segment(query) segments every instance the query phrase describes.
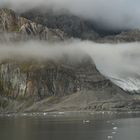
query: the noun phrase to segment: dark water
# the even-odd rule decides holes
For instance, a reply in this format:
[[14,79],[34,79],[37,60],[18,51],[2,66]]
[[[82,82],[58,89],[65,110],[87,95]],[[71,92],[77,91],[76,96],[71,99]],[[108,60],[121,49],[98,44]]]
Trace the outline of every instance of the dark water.
[[30,116],[26,115],[22,116],[14,116],[10,117],[8,116],[4,117],[0,117],[0,140],[106,140],[110,139],[117,140],[140,140],[140,115],[124,114],[126,115],[117,115],[119,114],[113,115],[108,114],[106,115],[101,114],[95,115],[82,115],[70,117],[61,114],[57,115],[55,115],[49,116],[46,115],[42,116]]

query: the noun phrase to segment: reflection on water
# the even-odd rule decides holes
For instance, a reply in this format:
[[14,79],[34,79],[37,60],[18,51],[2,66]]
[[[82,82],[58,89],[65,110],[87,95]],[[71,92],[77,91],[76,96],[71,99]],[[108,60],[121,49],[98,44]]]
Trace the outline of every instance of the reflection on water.
[[134,116],[132,114],[118,115],[118,114],[110,116],[109,114],[107,115],[102,114],[94,115],[82,115],[70,117],[67,116],[62,113],[58,115],[49,115],[47,116],[46,114],[41,116],[24,116],[26,115],[20,116],[4,117],[0,117],[0,140],[106,140],[110,139],[117,140],[140,140],[140,118],[137,117],[140,116],[140,115]]

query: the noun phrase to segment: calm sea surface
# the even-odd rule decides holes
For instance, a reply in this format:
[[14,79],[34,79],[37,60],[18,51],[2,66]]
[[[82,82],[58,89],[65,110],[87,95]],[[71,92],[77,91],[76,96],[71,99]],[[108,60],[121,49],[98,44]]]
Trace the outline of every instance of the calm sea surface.
[[0,140],[106,140],[110,139],[117,140],[140,140],[140,114],[106,114],[94,114],[90,113],[86,114],[83,113],[78,115],[72,115],[70,118],[69,115],[62,112],[57,114],[49,115],[45,113],[40,115],[33,115],[29,114],[15,115],[0,116]]

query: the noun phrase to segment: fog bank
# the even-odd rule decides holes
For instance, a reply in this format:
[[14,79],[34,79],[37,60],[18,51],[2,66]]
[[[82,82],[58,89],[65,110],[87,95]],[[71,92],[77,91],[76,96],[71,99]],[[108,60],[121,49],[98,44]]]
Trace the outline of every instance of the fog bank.
[[0,61],[7,59],[23,60],[21,61],[27,60],[34,59],[38,61],[51,60],[60,60],[65,57],[63,56],[68,56],[69,59],[74,62],[78,62],[83,60],[87,55],[91,57],[95,63],[98,70],[104,75],[120,86],[127,90],[139,90],[140,84],[140,43],[136,43],[112,44],[98,44],[93,42],[87,41],[74,40],[70,40],[70,41],[51,43],[32,41],[27,42],[25,43],[23,42],[11,44],[12,43],[2,44],[0,46]]

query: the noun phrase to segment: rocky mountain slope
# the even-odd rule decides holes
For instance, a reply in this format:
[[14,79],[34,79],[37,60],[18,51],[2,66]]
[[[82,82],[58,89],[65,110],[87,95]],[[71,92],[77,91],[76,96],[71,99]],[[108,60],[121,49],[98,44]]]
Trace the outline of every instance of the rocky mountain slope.
[[136,29],[137,30],[114,30],[104,29],[100,24],[93,21],[83,19],[73,15],[67,12],[57,13],[57,14],[51,11],[43,12],[36,8],[25,12],[24,13],[20,13],[21,16],[29,19],[37,23],[39,23],[43,24],[43,25],[53,29],[59,29],[66,33],[69,37],[79,38],[85,40],[92,40],[96,42],[103,43],[107,42],[111,43],[128,42],[140,41],[140,31]]
[[0,64],[0,91],[1,111],[15,112],[19,111],[23,112],[24,111],[28,112],[37,111],[65,111],[102,110],[138,110],[140,105],[139,98],[140,96],[136,95],[132,95],[123,91],[118,87],[113,84],[108,80],[104,77],[97,71],[95,66],[90,59],[85,60],[81,63],[76,63],[74,66],[67,62],[66,63],[58,62],[54,63],[46,61],[45,63],[31,62],[4,62]]
[[[33,60],[24,61],[10,60],[0,61],[0,110],[2,112],[12,112],[35,111],[57,111],[64,110],[62,111],[93,110],[140,110],[140,95],[133,95],[122,90],[116,86],[98,72],[95,65],[88,56],[83,59],[79,62],[72,62],[67,59],[63,58],[62,60],[52,61],[48,60],[40,62]],[[0,9],[0,27],[1,33],[0,38],[0,42],[4,43],[7,41],[17,41],[34,39],[50,41],[63,41],[68,36],[65,34],[71,35],[65,30],[61,31],[61,28],[54,28],[52,29],[44,25],[34,22],[34,20],[28,19],[21,17],[16,14],[12,10],[4,9]],[[76,32],[80,29],[78,24],[77,26],[73,25],[79,28],[74,31]],[[93,33],[98,34],[92,31],[89,34]],[[86,33],[88,34],[88,30]],[[72,33],[71,36],[76,37],[72,35]]]
[[0,31],[3,32],[11,33],[15,33],[15,37],[14,35],[13,38],[13,39],[17,37],[16,36],[21,36],[20,39],[24,38],[37,39],[53,41],[64,40],[65,36],[64,32],[58,29],[50,29],[45,26],[38,24],[27,19],[19,16],[13,11],[5,8],[1,9],[0,10]]

